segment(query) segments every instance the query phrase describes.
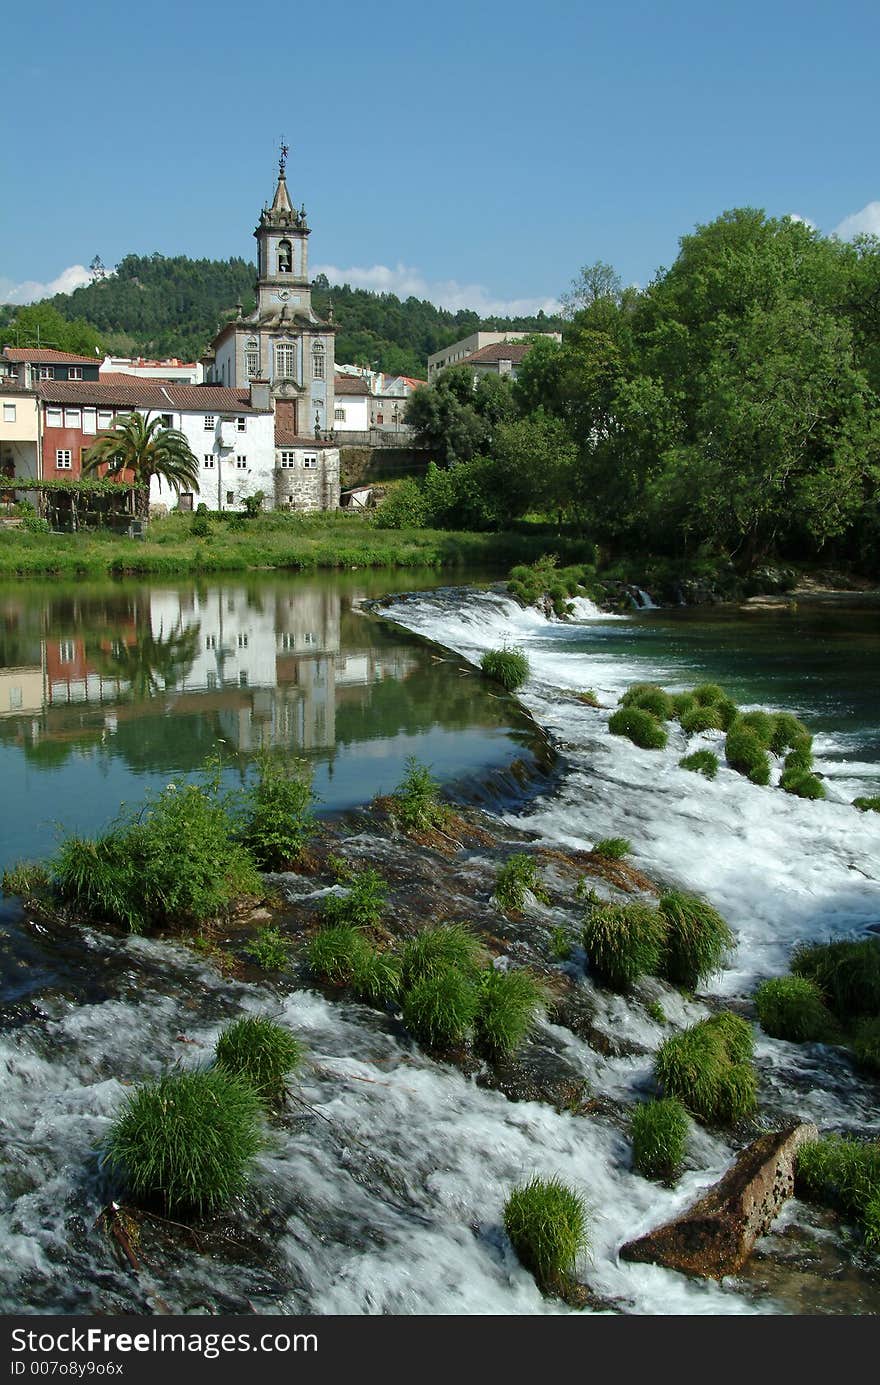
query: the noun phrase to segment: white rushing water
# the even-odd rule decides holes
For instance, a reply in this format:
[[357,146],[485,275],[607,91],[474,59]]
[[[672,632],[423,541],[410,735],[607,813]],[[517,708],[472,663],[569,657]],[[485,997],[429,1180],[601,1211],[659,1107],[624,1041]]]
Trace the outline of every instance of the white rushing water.
[[[592,1290],[639,1314],[730,1314],[780,1311],[736,1281],[700,1282],[658,1268],[622,1263],[619,1246],[680,1210],[724,1171],[732,1152],[722,1139],[694,1127],[691,1168],[671,1190],[632,1174],[629,1139],[612,1115],[574,1116],[535,1102],[513,1102],[423,1055],[387,1016],[300,990],[290,993],[226,981],[176,946],[156,941],[107,939],[94,934],[79,969],[107,977],[105,992],[91,997],[49,988],[31,1022],[0,1035],[3,1206],[0,1210],[0,1309],[39,1312],[229,1311],[346,1313],[539,1314],[570,1311],[544,1298],[517,1262],[501,1229],[503,1202],[513,1184],[533,1174],[557,1174],[585,1193],[593,1215],[592,1247],[581,1268]],[[609,707],[626,685],[653,672],[603,655],[598,630],[609,618],[580,601],[577,626],[547,621],[498,594],[437,592],[394,603],[390,618],[472,659],[506,641],[526,649],[534,670],[521,698],[559,743],[571,766],[557,789],[514,820],[549,843],[582,847],[605,835],[630,837],[637,866],[704,894],[728,916],[740,939],[734,963],[713,988],[726,996],[749,995],[758,976],[783,969],[793,941],[848,933],[880,918],[880,818],[852,810],[835,780],[831,802],[805,803],[722,770],[714,784],[676,768],[683,746],[647,753],[607,733],[608,710],[593,710],[567,694],[591,686]],[[93,1222],[110,1194],[95,1153],[130,1083],[168,1068],[207,1061],[222,1022],[244,1011],[269,1013],[291,1025],[309,1048],[300,1094],[315,1112],[285,1122],[270,1134],[243,1215],[258,1222],[267,1247],[254,1263],[236,1265],[191,1250],[170,1267],[148,1256],[138,1275],[119,1261]],[[833,1126],[878,1127],[870,1090],[843,1059],[815,1045],[799,1047],[758,1038],[763,1090],[783,1110]],[[547,1037],[589,1079],[595,1092],[631,1100],[650,1089],[651,1055],[664,1031],[619,997],[597,992],[607,1022],[643,1048],[636,1056],[604,1057],[564,1028],[546,1026]],[[687,1024],[706,1008],[666,990],[662,1000],[670,1021]],[[597,631],[595,652],[574,651],[573,630],[581,642],[592,621]],[[380,859],[382,844],[367,837],[359,845],[365,859]],[[837,767],[856,780],[854,765]]]

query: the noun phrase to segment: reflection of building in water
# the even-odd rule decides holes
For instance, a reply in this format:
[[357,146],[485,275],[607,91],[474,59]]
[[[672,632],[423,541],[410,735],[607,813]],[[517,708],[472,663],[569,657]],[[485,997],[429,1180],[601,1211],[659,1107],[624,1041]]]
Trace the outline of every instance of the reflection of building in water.
[[[88,724],[103,741],[114,735],[120,722],[150,714],[212,716],[216,730],[229,747],[248,755],[261,747],[282,746],[307,753],[335,746],[337,701],[366,700],[369,686],[386,678],[404,679],[417,662],[414,656],[398,648],[369,644],[369,626],[364,627],[364,648],[340,651],[341,599],[338,593],[312,588],[284,591],[231,587],[146,592],[136,610],[78,614],[66,626],[72,632],[35,640],[24,656],[29,659],[41,650],[41,666],[0,669],[0,716],[46,713],[25,732],[30,740],[65,738],[75,726],[80,732]],[[47,611],[45,628],[61,624],[57,614]]]

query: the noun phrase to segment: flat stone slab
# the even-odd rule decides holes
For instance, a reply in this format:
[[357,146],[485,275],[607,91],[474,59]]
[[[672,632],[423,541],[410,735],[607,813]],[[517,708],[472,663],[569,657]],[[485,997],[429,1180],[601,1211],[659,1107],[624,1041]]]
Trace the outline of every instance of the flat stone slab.
[[619,1254],[623,1260],[661,1265],[695,1275],[718,1278],[738,1271],[748,1258],[758,1238],[766,1233],[785,1202],[793,1195],[796,1154],[800,1144],[818,1138],[817,1127],[811,1123],[802,1123],[785,1130],[764,1134],[744,1149],[721,1180],[677,1218],[622,1246]]

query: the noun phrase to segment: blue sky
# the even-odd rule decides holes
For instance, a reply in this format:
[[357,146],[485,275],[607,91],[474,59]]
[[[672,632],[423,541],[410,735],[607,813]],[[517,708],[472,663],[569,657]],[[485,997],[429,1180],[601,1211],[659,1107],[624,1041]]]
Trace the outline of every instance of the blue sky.
[[290,143],[290,193],[310,213],[311,266],[360,284],[492,312],[552,303],[584,263],[606,259],[629,281],[642,283],[675,258],[678,236],[734,205],[752,205],[809,218],[824,231],[880,228],[877,79],[880,8],[875,1],[743,0],[722,10],[704,0],[479,3],[391,6],[352,3],[246,6],[225,0],[134,4],[45,2],[11,6],[3,19],[5,136],[0,147],[0,301],[32,298],[40,285],[72,285],[97,251],[109,267],[128,252],[250,257],[258,208],[272,194],[279,135]]

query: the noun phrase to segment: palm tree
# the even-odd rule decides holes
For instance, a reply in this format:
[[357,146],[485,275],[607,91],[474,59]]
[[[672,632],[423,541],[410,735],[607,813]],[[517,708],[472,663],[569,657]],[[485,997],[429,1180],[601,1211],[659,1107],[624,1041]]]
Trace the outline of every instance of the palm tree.
[[116,476],[125,471],[132,472],[137,514],[144,519],[148,519],[150,483],[153,476],[167,483],[177,496],[184,490],[199,492],[199,464],[182,431],[165,427],[158,416],[149,422],[141,413],[133,412],[118,418],[115,429],[100,435],[83,458],[83,475],[91,474],[106,465],[106,476]]

